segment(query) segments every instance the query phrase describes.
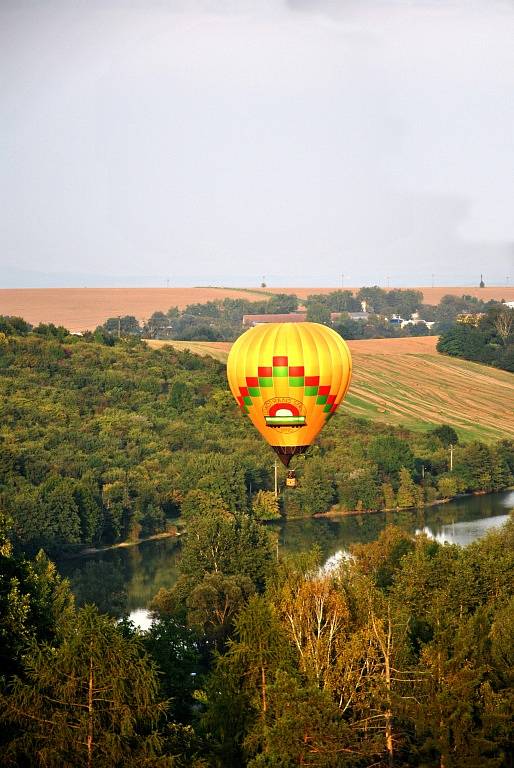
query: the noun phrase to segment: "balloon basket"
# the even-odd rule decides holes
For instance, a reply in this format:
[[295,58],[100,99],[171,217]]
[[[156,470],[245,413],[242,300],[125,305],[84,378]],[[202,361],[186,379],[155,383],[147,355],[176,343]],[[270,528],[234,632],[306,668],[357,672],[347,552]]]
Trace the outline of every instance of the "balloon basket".
[[294,470],[289,470],[286,477],[285,483],[286,487],[292,488],[296,488],[298,484],[297,478]]

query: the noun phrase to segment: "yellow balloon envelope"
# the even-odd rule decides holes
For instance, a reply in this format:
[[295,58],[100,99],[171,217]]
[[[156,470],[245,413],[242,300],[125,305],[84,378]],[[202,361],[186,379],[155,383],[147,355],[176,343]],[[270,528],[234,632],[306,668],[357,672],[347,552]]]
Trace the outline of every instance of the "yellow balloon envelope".
[[240,336],[231,349],[227,364],[227,374],[230,388],[242,411],[249,416],[254,425],[287,467],[293,455],[305,452],[325,424],[334,414],[347,392],[350,382],[352,365],[350,352],[344,340],[332,329],[316,323],[304,322],[300,323],[269,323],[256,326]]

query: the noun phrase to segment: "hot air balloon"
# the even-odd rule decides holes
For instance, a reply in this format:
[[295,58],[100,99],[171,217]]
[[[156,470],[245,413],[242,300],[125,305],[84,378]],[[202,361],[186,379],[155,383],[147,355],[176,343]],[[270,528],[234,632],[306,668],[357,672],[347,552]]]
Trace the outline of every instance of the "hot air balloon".
[[[328,420],[333,416],[348,390],[352,368],[350,352],[344,340],[331,328],[315,323],[303,322],[299,323],[270,323],[259,325],[247,331],[238,338],[232,347],[227,362],[227,375],[231,390],[243,413],[248,415],[254,425],[275,451],[284,465],[288,467],[292,457],[305,452]],[[296,485],[294,473],[290,470],[287,485]]]

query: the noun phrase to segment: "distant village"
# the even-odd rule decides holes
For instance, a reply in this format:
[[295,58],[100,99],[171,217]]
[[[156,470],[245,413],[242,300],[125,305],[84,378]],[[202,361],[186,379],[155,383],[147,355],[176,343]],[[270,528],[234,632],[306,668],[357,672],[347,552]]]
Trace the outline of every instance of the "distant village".
[[[289,313],[273,314],[245,314],[243,317],[243,327],[248,328],[265,323],[306,322],[308,319],[306,307],[300,307],[298,311]],[[335,312],[330,312],[330,323],[334,324],[341,320],[343,316],[353,321],[367,322],[372,312],[368,311],[367,301],[361,301],[361,311]],[[398,315],[394,314],[389,317],[383,319],[393,326],[403,328],[407,326],[423,323],[430,330],[434,324],[434,322],[423,320],[418,312],[413,312],[408,320]]]

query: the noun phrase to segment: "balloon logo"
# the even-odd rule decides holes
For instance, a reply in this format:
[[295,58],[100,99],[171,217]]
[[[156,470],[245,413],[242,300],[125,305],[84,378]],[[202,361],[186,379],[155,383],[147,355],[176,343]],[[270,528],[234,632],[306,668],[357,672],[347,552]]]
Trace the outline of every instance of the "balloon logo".
[[273,323],[258,325],[241,335],[232,346],[227,363],[227,375],[231,390],[243,413],[247,414],[256,428],[277,453],[286,468],[293,455],[304,453],[328,420],[333,416],[348,390],[352,367],[350,352],[344,340],[331,328],[315,323]]

